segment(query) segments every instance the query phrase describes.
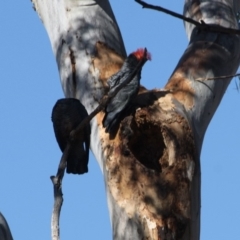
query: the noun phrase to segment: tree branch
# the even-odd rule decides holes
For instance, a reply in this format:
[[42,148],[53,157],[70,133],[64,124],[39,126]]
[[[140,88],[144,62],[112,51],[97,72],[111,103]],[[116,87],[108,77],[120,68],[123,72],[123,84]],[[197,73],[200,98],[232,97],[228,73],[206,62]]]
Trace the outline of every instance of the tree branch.
[[54,176],[49,177],[51,178],[53,184],[54,190],[54,206],[52,214],[51,223],[52,240],[59,240],[60,238],[60,231],[59,222],[61,209],[63,201],[61,184],[62,180],[61,182],[62,179]]
[[62,182],[66,166],[66,160],[68,156],[70,149],[70,145],[68,142],[66,149],[65,149],[60,161],[58,169],[56,176],[52,176],[50,177],[52,181],[53,185],[54,193],[54,204],[51,221],[52,240],[59,240],[60,238],[60,231],[59,222],[62,204],[63,203]]
[[240,73],[236,74],[223,76],[212,77],[206,78],[200,78],[194,79],[197,81],[213,80],[220,79],[224,79],[231,78],[235,77],[240,76]]
[[191,18],[186,17],[182,15],[172,11],[159,6],[152,5],[145,2],[141,0],[136,0],[134,1],[143,6],[141,7],[144,8],[155,10],[158,11],[163,12],[172,16],[183,20],[187,22],[196,25],[194,26],[201,28],[199,29],[215,32],[217,32],[231,34],[235,34],[240,35],[240,30],[235,29],[231,28],[226,28],[219,26],[215,25],[211,25],[207,24],[202,20],[199,21],[201,22],[196,21]]

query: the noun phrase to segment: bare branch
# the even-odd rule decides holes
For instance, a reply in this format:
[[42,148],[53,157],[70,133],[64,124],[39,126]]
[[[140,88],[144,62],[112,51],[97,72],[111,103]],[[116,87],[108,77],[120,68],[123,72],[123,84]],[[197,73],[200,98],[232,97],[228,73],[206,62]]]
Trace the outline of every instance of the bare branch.
[[232,75],[221,76],[206,78],[200,78],[194,79],[197,81],[213,80],[220,79],[226,79],[235,77],[240,76],[240,73]]
[[61,209],[63,201],[62,194],[61,184],[61,180],[57,177],[51,176],[52,184],[53,182],[54,192],[54,206],[52,214],[51,223],[52,240],[59,240],[60,238],[60,231],[59,222]]
[[60,238],[60,231],[59,222],[61,209],[63,201],[62,185],[62,181],[64,174],[66,166],[66,160],[68,156],[70,148],[70,145],[69,142],[61,158],[56,176],[52,176],[50,177],[52,181],[54,190],[54,204],[51,221],[52,239],[53,240],[59,240]]
[[145,2],[141,0],[136,0],[134,1],[141,5],[142,5],[143,8],[152,9],[158,11],[163,12],[172,16],[178,18],[195,25],[197,27],[201,28],[202,30],[206,30],[208,31],[225,33],[230,34],[235,34],[240,35],[240,30],[235,29],[231,28],[226,28],[219,26],[215,25],[211,25],[207,24],[202,20],[201,19],[199,23],[191,18],[186,17],[182,15],[172,11],[159,6],[152,5]]

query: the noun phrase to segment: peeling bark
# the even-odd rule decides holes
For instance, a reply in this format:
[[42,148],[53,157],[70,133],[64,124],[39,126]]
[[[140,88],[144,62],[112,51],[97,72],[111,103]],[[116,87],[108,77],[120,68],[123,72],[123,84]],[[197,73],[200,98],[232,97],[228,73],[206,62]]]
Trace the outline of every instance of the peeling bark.
[[[203,31],[189,24],[185,24],[190,43],[179,62],[164,89],[160,91],[156,90],[149,91],[141,87],[137,98],[123,118],[118,131],[115,136],[108,136],[102,126],[103,112],[99,113],[91,124],[91,148],[102,169],[105,180],[109,208],[113,231],[113,239],[118,240],[134,239],[171,240],[198,240],[200,233],[200,155],[203,138],[208,125],[222,98],[231,79],[220,79],[197,82],[197,78],[216,77],[235,73],[240,61],[239,36]],[[84,104],[89,113],[97,106],[98,102],[107,90],[106,81],[109,77],[120,69],[126,55],[122,39],[110,6],[107,0],[86,1],[74,0],[33,0],[36,9],[48,33],[57,62],[64,92],[66,97],[77,97]],[[185,0],[184,14],[198,21],[202,20],[208,24],[214,24],[226,27],[238,28],[234,13],[240,5],[230,0],[213,1]]]

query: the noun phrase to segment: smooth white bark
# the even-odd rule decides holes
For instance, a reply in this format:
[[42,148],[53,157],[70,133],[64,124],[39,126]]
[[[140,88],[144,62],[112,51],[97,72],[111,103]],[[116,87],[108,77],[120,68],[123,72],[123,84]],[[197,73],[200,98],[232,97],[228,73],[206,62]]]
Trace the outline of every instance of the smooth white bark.
[[[199,154],[205,132],[230,82],[231,78],[202,81],[195,80],[221,76],[231,75],[235,74],[238,68],[240,60],[240,36],[209,32],[205,32],[198,30],[191,24],[185,22],[185,26],[188,37],[190,41],[189,45],[176,68],[182,68],[186,63],[188,68],[184,73],[185,77],[191,82],[191,86],[194,92],[194,103],[191,109],[187,110],[189,118],[194,128]],[[238,29],[238,23],[236,17],[236,13],[239,9],[240,1],[226,0],[215,0],[203,1],[185,0],[184,12],[185,16],[192,18],[197,21],[203,20],[206,24],[213,24],[228,28],[233,28]]]

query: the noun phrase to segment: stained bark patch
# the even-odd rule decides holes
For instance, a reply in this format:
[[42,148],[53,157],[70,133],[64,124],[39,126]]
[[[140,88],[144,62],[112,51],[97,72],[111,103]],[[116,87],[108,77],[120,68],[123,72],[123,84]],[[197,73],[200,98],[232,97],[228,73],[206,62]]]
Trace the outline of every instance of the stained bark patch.
[[124,61],[124,57],[119,54],[113,49],[107,46],[106,44],[101,42],[97,42],[95,46],[95,56],[94,56],[92,61],[93,63],[93,67],[98,69],[99,71],[99,80],[105,85],[106,85],[105,81],[115,73],[118,72],[122,65]]
[[[104,129],[101,130],[102,136],[109,144],[103,147],[106,158],[106,167],[108,174],[108,186],[111,193],[117,203],[126,213],[131,221],[141,221],[142,225],[142,230],[145,236],[150,236],[150,239],[181,239],[184,233],[190,218],[190,202],[191,180],[194,173],[194,158],[194,144],[191,129],[186,119],[178,113],[172,110],[171,92],[161,92],[158,94],[153,91],[148,92],[144,90],[138,97],[131,108],[126,114],[121,122],[117,133],[114,139],[109,139],[109,134],[103,133]],[[164,104],[158,99],[165,98]],[[167,93],[170,97],[166,98]]]
[[195,94],[194,90],[191,86],[191,85],[190,81],[186,81],[186,77],[181,73],[177,72],[176,71],[165,87],[165,89],[171,91],[174,97],[175,98],[184,105],[186,109],[190,109],[193,107],[194,103],[194,98]]

